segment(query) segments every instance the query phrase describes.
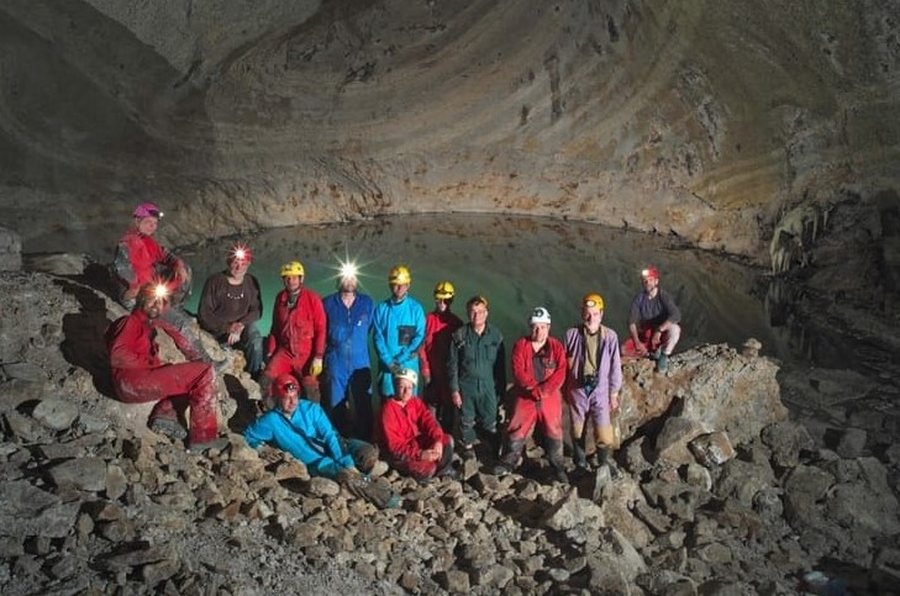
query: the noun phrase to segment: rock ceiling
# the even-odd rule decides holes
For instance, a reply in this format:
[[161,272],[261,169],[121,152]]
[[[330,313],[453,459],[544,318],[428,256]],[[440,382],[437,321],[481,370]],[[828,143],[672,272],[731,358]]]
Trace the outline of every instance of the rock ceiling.
[[190,0],[5,0],[0,7],[0,204],[7,224],[29,241],[58,229],[79,229],[125,221],[137,198],[157,199],[170,212],[169,241],[183,241],[259,227],[350,219],[381,214],[446,210],[546,214],[677,235],[698,246],[761,257],[779,215],[801,202],[825,202],[846,191],[863,197],[896,188],[900,171],[900,4],[891,1],[593,0],[548,2],[533,0],[403,0],[334,2]]

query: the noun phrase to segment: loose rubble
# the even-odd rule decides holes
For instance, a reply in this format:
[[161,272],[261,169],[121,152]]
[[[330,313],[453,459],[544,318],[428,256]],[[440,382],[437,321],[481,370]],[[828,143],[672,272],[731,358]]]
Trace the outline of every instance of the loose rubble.
[[253,411],[248,401],[259,389],[234,368],[220,388],[223,428],[230,446],[204,457],[146,429],[146,407],[120,404],[109,397],[100,338],[106,323],[121,313],[116,305],[75,278],[28,273],[0,273],[0,292],[5,305],[0,332],[2,356],[0,469],[0,591],[5,594],[56,593],[422,593],[520,594],[569,593],[796,593],[811,571],[828,578],[840,575],[844,586],[856,592],[893,590],[900,581],[900,505],[897,498],[900,452],[895,448],[872,453],[867,434],[850,428],[829,448],[802,425],[787,419],[775,377],[779,367],[753,350],[742,354],[726,346],[703,346],[674,356],[665,376],[653,372],[651,361],[626,362],[617,474],[604,467],[566,486],[549,481],[537,446],[530,446],[524,475],[493,476],[489,465],[461,462],[463,482],[443,478],[423,486],[390,470],[382,477],[402,495],[402,507],[380,511],[328,479],[310,478],[304,466],[280,450],[249,448],[237,432]]

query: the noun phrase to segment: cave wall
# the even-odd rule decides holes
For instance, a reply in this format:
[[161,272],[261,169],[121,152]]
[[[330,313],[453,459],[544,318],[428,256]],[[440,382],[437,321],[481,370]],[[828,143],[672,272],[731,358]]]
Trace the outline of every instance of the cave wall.
[[168,211],[163,239],[176,244],[252,228],[352,219],[383,214],[448,210],[545,214],[676,235],[698,246],[766,259],[767,242],[780,216],[800,202],[866,201],[900,186],[900,4],[891,1],[595,0],[570,1],[480,0],[345,2],[186,0],[5,0],[0,6],[0,208],[6,225],[20,233],[25,249],[50,246],[73,231],[122,228],[136,200],[156,200]]

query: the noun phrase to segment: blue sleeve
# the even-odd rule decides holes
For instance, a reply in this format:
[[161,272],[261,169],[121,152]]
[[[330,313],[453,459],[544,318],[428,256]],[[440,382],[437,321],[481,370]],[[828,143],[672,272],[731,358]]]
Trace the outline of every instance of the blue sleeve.
[[377,356],[380,362],[384,368],[389,368],[393,362],[393,355],[390,351],[390,347],[384,333],[386,324],[385,318],[387,309],[383,304],[379,304],[374,310],[373,321],[373,327],[374,343]]
[[312,414],[313,423],[315,427],[316,436],[320,438],[325,445],[332,459],[345,465],[345,460],[348,456],[344,453],[334,427],[319,404],[311,404],[314,406]]
[[244,430],[244,437],[250,447],[257,448],[262,444],[272,440],[274,437],[274,430],[266,415],[259,418]]

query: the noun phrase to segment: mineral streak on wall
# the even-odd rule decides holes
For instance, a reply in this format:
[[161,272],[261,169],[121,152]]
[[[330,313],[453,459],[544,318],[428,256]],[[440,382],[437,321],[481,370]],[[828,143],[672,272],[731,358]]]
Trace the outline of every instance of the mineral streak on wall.
[[138,199],[158,200],[168,211],[164,240],[179,243],[250,228],[350,219],[379,214],[449,210],[549,214],[678,235],[699,246],[767,259],[768,241],[780,216],[800,202],[829,202],[847,192],[861,199],[897,189],[900,171],[900,3],[890,0],[823,2],[816,0],[559,0],[403,0],[330,2],[263,0],[253,2],[170,0],[5,0],[0,6],[0,204],[5,224],[21,234],[25,248],[38,247],[55,233],[126,222],[129,207]]

